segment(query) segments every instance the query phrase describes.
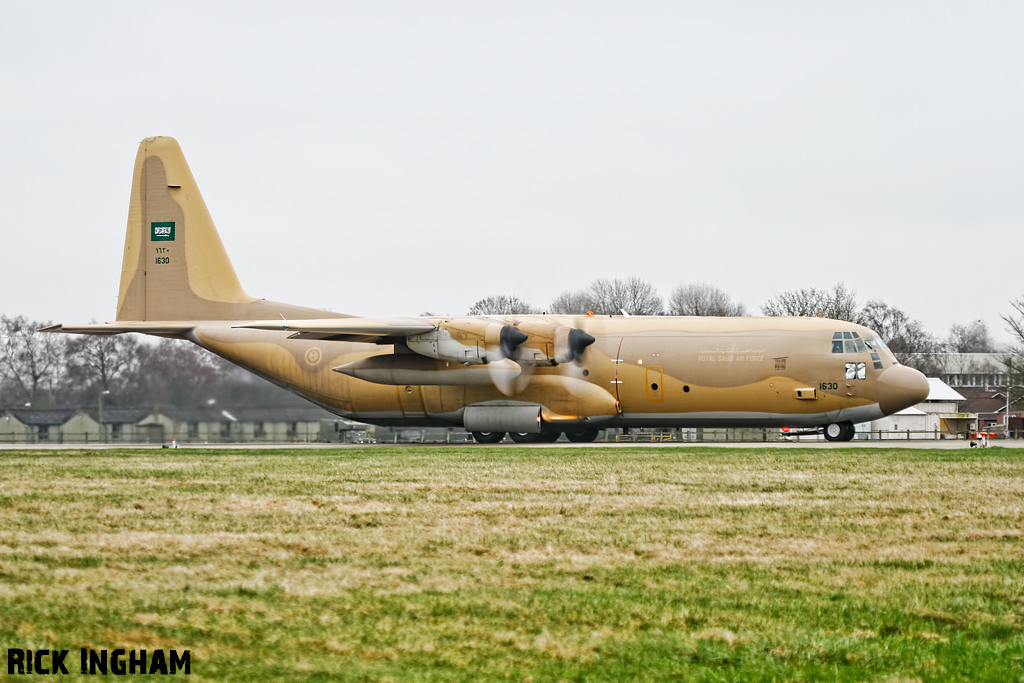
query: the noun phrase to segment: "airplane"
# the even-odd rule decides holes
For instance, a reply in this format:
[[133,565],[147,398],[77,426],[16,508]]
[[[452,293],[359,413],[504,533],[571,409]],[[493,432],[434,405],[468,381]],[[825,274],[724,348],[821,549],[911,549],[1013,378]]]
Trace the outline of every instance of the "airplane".
[[572,315],[508,315],[468,317],[365,318],[254,298],[243,290],[178,142],[169,136],[143,139],[135,163],[115,322],[49,326],[44,331],[80,334],[136,333],[188,340],[345,418],[378,425],[464,427],[478,443],[499,443],[508,434],[517,443],[553,442],[563,434],[572,442],[592,442],[602,428],[783,427],[821,430],[828,441],[849,441],[858,423],[887,416],[925,400],[930,389],[924,375],[899,363],[876,333],[855,323],[818,317],[703,317]]

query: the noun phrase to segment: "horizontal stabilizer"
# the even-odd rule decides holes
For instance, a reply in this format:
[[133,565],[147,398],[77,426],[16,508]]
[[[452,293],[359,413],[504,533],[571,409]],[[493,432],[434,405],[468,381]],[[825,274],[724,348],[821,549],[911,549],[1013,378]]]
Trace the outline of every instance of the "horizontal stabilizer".
[[186,323],[150,322],[138,322],[98,323],[74,325],[55,324],[40,329],[39,331],[46,332],[97,335],[110,335],[126,333],[139,333],[167,337],[182,337],[195,329],[195,325]]

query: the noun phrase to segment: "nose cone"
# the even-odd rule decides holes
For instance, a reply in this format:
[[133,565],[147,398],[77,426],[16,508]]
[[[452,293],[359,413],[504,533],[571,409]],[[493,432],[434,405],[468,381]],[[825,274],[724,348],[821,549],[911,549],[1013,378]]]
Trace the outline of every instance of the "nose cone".
[[904,409],[922,402],[926,399],[930,392],[929,384],[926,378],[921,372],[902,365],[895,365],[883,371],[877,381],[878,402],[881,409],[885,415],[890,415]]

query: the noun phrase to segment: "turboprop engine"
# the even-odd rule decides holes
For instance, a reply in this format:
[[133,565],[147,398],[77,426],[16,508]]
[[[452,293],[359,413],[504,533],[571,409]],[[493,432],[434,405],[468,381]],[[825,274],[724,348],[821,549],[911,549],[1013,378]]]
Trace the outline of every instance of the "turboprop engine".
[[524,318],[509,324],[493,319],[448,319],[440,321],[434,329],[406,336],[405,345],[414,354],[402,353],[366,358],[334,369],[344,374],[380,384],[473,385],[492,383],[505,395],[516,395],[530,384],[532,367],[577,363],[589,345],[595,343],[595,338],[582,330],[535,319]]
[[442,321],[435,330],[405,338],[408,348],[415,353],[434,359],[471,365],[492,363],[512,356],[523,342],[527,340],[527,335],[510,326],[491,321],[475,319]]
[[454,319],[442,321],[435,330],[405,338],[410,351],[429,358],[468,365],[486,364],[509,359],[519,364],[538,366],[544,365],[551,366],[579,360],[587,347],[595,341],[594,337],[582,330],[539,320],[522,319],[511,325],[484,319]]
[[532,365],[556,365],[580,360],[586,348],[595,342],[595,338],[582,330],[561,325],[555,325],[545,321],[537,321],[523,320],[515,328],[526,335],[526,339],[509,358],[517,362]]

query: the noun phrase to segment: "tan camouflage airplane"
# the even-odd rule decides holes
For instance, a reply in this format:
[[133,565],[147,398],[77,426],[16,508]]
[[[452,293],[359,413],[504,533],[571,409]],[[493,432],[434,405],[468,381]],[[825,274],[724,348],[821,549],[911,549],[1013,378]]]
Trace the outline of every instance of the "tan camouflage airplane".
[[738,318],[523,315],[475,317],[362,318],[249,297],[240,284],[178,143],[168,136],[143,140],[136,159],[115,323],[52,326],[46,330],[82,334],[141,333],[189,340],[346,418],[382,425],[465,426],[478,442],[497,443],[507,433],[517,442],[554,441],[562,432],[572,441],[593,441],[601,427],[772,427],[823,428],[827,440],[850,440],[855,424],[889,415],[926,399],[929,384],[921,373],[899,364],[874,331],[853,323],[821,318]]

